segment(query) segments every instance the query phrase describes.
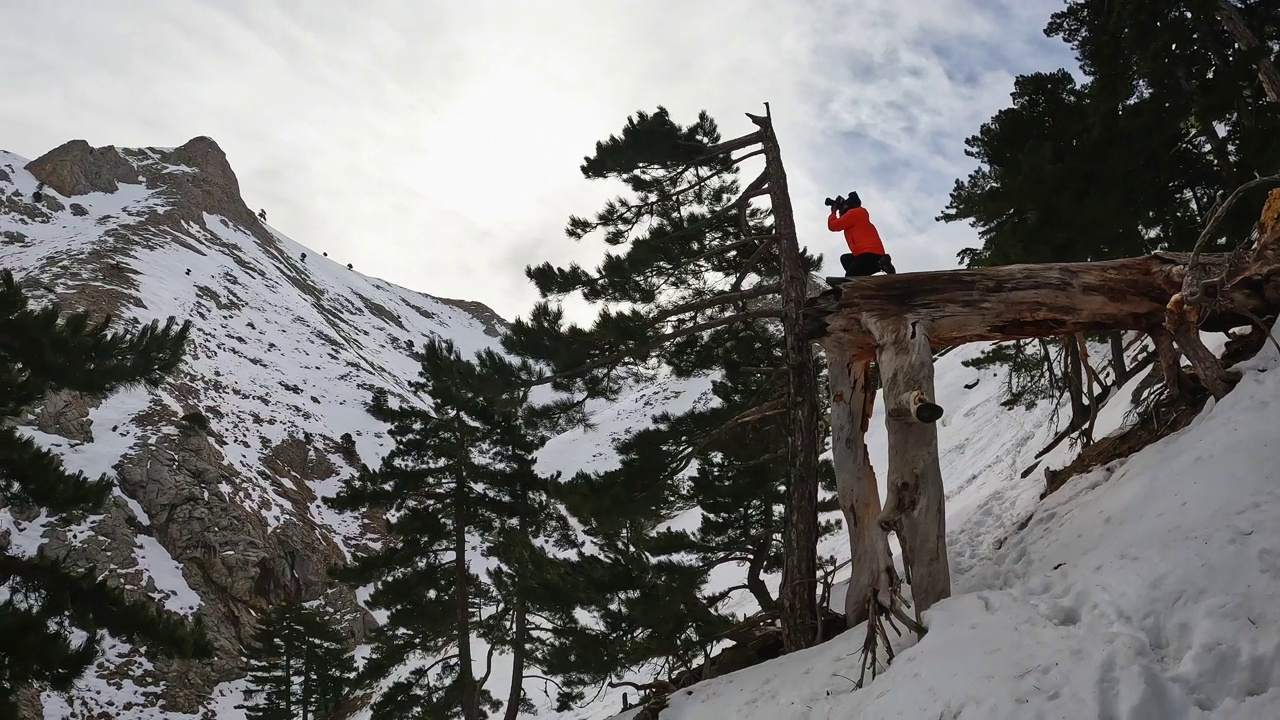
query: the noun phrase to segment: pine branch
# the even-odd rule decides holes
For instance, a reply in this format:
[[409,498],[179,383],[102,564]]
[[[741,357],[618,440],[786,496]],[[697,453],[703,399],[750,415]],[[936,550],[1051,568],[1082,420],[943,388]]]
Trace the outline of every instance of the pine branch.
[[542,377],[528,384],[532,387],[561,380],[578,378],[590,372],[613,364],[632,356],[647,352],[668,341],[752,319],[779,319],[783,316],[780,309],[759,309],[735,314],[697,324],[659,336],[651,341],[634,348],[630,348],[590,362],[571,370]]
[[742,301],[781,293],[781,284],[755,286],[747,290],[719,294],[705,300],[695,301],[672,307],[656,315],[651,319],[651,323],[656,325],[681,315],[710,309]]
[[706,152],[698,159],[698,162],[705,162],[718,156],[751,146],[762,142],[765,134],[761,131],[757,131],[747,135],[709,147]]
[[777,244],[779,237],[776,233],[768,236],[764,236],[766,239],[748,259],[735,279],[731,287],[733,290],[739,288],[754,267],[764,256],[767,252]]

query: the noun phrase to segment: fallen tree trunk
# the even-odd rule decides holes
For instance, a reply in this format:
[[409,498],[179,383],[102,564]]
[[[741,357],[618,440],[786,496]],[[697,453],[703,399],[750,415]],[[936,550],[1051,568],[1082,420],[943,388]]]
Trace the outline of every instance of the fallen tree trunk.
[[[1180,291],[1190,255],[1162,253],[1142,257],[1098,262],[1019,265],[849,278],[829,278],[833,288],[809,300],[805,313],[805,330],[814,341],[836,336],[857,360],[874,357],[875,340],[864,322],[865,317],[910,317],[928,324],[931,344],[938,347],[981,341],[996,341],[1113,330],[1149,330],[1164,324],[1166,307],[1171,297]],[[1267,305],[1267,291],[1274,294],[1280,285],[1280,274],[1254,265],[1251,272],[1223,290],[1232,306],[1258,312]],[[1221,330],[1250,324],[1246,315],[1219,311],[1202,318],[1201,329]],[[1200,264],[1226,267],[1225,255],[1200,255]]]

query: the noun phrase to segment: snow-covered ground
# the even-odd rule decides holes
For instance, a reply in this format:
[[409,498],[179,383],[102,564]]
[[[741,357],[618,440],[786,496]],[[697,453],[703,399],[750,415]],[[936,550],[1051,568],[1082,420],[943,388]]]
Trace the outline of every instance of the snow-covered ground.
[[[891,669],[861,690],[855,690],[863,633],[857,628],[826,644],[680,691],[661,714],[663,720],[882,718],[1106,718],[1144,720],[1207,718],[1280,718],[1280,471],[1273,459],[1280,442],[1280,358],[1271,346],[1243,367],[1245,377],[1233,393],[1201,414],[1192,425],[1128,458],[1077,477],[1037,506],[1038,473],[1023,481],[1006,473],[1040,442],[1014,432],[1019,425],[1036,435],[1033,417],[1012,412],[984,416],[970,403],[991,447],[966,451],[944,434],[955,595],[924,615],[931,630],[919,644],[904,643]],[[953,398],[952,432],[966,412],[953,383],[943,382],[945,359],[940,364],[939,396]],[[996,550],[995,543],[1033,508],[1036,516]],[[956,462],[966,454],[976,462],[970,473]]]

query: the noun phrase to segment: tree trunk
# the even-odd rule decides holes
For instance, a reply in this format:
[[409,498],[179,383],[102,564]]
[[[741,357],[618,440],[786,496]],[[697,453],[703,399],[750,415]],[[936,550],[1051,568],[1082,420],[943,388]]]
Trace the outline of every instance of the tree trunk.
[[880,519],[881,525],[898,529],[918,621],[921,614],[937,602],[951,596],[949,562],[946,549],[945,496],[940,469],[936,425],[920,409],[927,407],[938,408],[930,402],[934,396],[934,379],[931,347],[927,324],[908,317],[864,317],[876,341],[880,374],[884,390],[889,449],[889,467],[888,500]]
[[293,700],[294,692],[293,680],[292,659],[290,651],[286,649],[284,655],[285,692],[284,696],[285,710],[288,717],[294,718]]
[[1129,368],[1126,361],[1124,339],[1122,330],[1109,333],[1111,360],[1113,369],[1114,383],[1117,389],[1123,386],[1133,377],[1133,373]]
[[789,652],[809,647],[817,643],[817,558],[818,522],[817,511],[818,485],[817,468],[818,418],[812,348],[801,329],[803,307],[807,294],[807,275],[803,268],[785,171],[770,115],[765,117],[749,116],[761,129],[767,184],[773,212],[781,268],[782,316],[788,375],[789,480],[786,522],[784,528],[784,567],[779,600],[784,647]]
[[1066,380],[1071,409],[1071,417],[1070,426],[1080,428],[1087,422],[1088,410],[1085,404],[1082,365],[1076,335],[1066,335],[1061,338],[1064,351],[1064,376]]
[[891,562],[887,534],[879,521],[882,508],[875,475],[864,441],[876,390],[870,386],[870,362],[853,361],[847,352],[834,345],[827,345],[826,352],[831,398],[832,453],[839,504],[845,518],[850,550],[851,575],[845,597],[846,626],[853,627],[868,620],[868,598],[874,591],[882,607],[890,606],[888,568]]
[[756,600],[762,610],[769,611],[776,609],[776,601],[770,593],[769,589],[762,576],[764,565],[769,555],[773,540],[773,532],[767,532],[757,539],[757,543],[753,550],[749,564],[746,582],[747,589]]
[[515,605],[512,644],[513,651],[511,685],[503,720],[517,720],[520,714],[520,702],[523,696],[523,685],[526,650],[527,623],[525,602],[522,598],[518,597]]
[[310,720],[310,711],[312,700],[311,696],[312,686],[311,678],[312,670],[311,666],[310,649],[307,645],[303,646],[303,653],[301,675],[301,720]]
[[1220,360],[1202,343],[1197,328],[1183,321],[1173,330],[1173,337],[1182,353],[1186,356],[1203,384],[1218,401],[1224,398],[1238,380],[1239,376],[1223,369]]
[[1160,362],[1166,386],[1170,392],[1182,400],[1184,404],[1190,405],[1192,401],[1192,388],[1190,380],[1181,369],[1180,355],[1174,344],[1173,339],[1169,332],[1162,325],[1150,329],[1148,333],[1155,347],[1158,358]]
[[[828,278],[835,287],[810,300],[805,311],[805,331],[815,341],[836,335],[858,360],[874,357],[874,341],[862,321],[863,317],[912,317],[929,323],[932,344],[941,347],[980,341],[1059,336],[1067,333],[1149,329],[1164,322],[1166,306],[1173,295],[1181,291],[1189,254],[1161,253],[1142,257],[1095,262],[1030,264],[851,278]],[[1249,270],[1249,283],[1232,280],[1223,291],[1224,302],[1256,313],[1267,313],[1267,294],[1280,290],[1280,277],[1265,266]],[[1218,330],[1252,324],[1246,315],[1217,312],[1201,322],[1202,330]],[[1201,265],[1225,266],[1225,255],[1200,255]]]
[[453,520],[454,524],[455,580],[455,592],[457,612],[456,641],[458,645],[459,667],[462,683],[463,720],[480,720],[476,681],[472,664],[469,607],[469,575],[466,554],[466,538],[465,485],[458,481],[454,493]]
[[1232,0],[1217,0],[1218,16],[1224,27],[1238,45],[1245,51],[1256,55],[1255,63],[1260,82],[1268,99],[1280,104],[1280,73],[1271,58],[1270,48],[1262,44],[1248,26],[1240,10]]

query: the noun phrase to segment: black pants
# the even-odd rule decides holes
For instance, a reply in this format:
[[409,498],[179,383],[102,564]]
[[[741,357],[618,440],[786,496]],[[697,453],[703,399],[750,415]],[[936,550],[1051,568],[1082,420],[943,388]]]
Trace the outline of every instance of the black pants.
[[863,253],[858,255],[848,254],[841,255],[840,260],[845,272],[845,277],[862,276],[869,276],[881,271],[883,255],[875,253]]

